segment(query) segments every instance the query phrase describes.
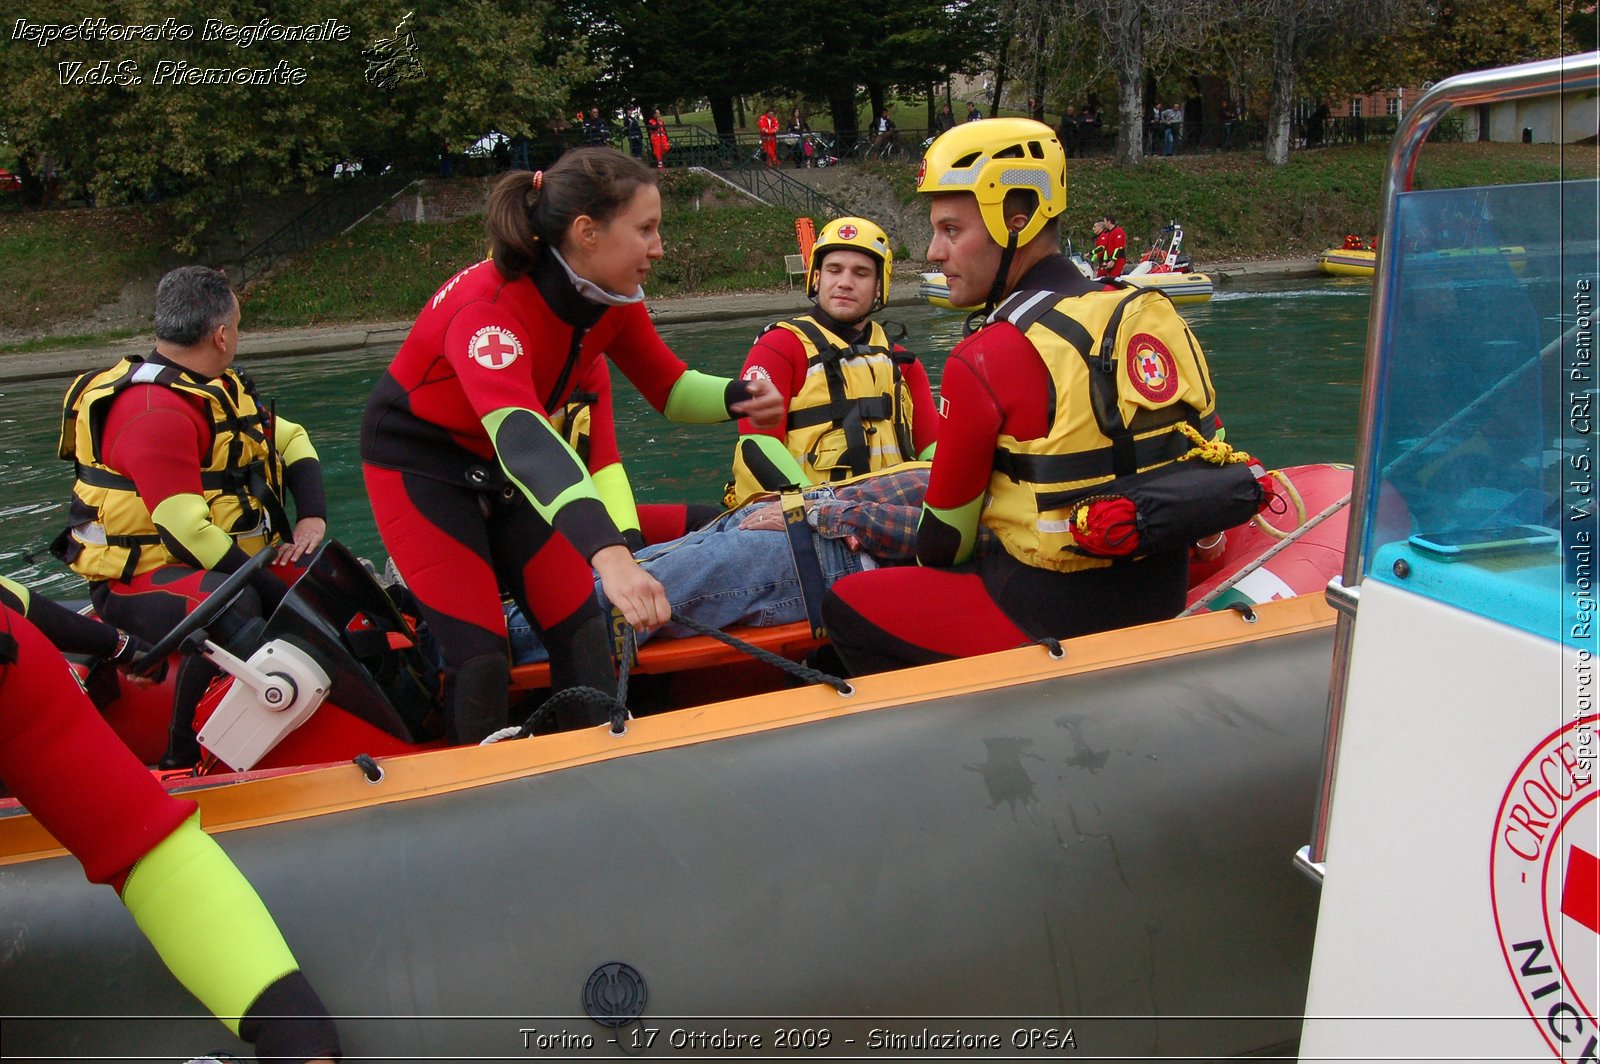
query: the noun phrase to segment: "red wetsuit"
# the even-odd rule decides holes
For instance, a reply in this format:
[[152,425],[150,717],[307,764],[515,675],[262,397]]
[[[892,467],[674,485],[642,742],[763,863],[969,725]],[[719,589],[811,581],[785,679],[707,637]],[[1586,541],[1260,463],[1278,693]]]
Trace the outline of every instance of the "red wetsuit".
[[[131,479],[147,509],[153,512],[166,500],[175,496],[203,494],[201,470],[213,447],[213,430],[201,399],[160,385],[132,385],[111,403],[103,432],[105,463]],[[89,595],[104,620],[153,643],[163,637],[249,556],[236,545],[209,567],[192,553],[185,530],[158,527],[163,545],[180,561],[126,579],[93,582]],[[165,767],[193,764],[200,754],[193,735],[193,713],[208,685],[220,672],[200,655],[188,655],[177,673],[168,749],[162,763]],[[211,631],[214,638],[225,642],[238,622],[270,612],[282,594],[282,580],[269,569],[255,580]],[[305,457],[286,468],[284,475],[299,517],[323,517],[327,511],[319,460]],[[226,387],[235,387],[240,378],[228,373],[215,379]],[[168,363],[153,352],[146,361]],[[292,534],[289,529],[276,529],[281,536]]]
[[[82,864],[87,879],[122,892],[137,864],[181,828],[198,831],[187,822],[195,813],[196,802],[173,798],[135,758],[90,703],[58,649],[11,604],[16,596],[0,594],[0,776],[9,792]],[[337,1035],[315,990],[296,968],[261,988],[236,1028],[264,1059],[294,1060],[339,1055]],[[231,884],[215,880],[215,865],[189,866],[202,883],[228,890]],[[217,941],[218,967],[230,966],[231,929],[225,929]],[[217,930],[201,924],[177,932],[190,937],[208,936]],[[160,929],[164,945],[173,946],[170,927]],[[35,605],[67,612],[41,601]]]
[[777,166],[776,143],[776,135],[780,128],[777,118],[770,114],[763,114],[758,119],[758,128],[760,135],[761,149],[767,160],[767,166]]
[[[1186,552],[1178,551],[1104,568],[1065,573],[1030,566],[1003,552],[955,565],[961,536],[939,514],[967,510],[982,501],[988,489],[998,437],[1002,432],[1023,440],[1047,436],[1053,404],[1051,376],[1035,346],[1008,321],[982,327],[953,349],[941,382],[941,426],[918,538],[919,567],[880,569],[844,578],[831,588],[823,610],[833,643],[854,673],[865,673],[1000,650],[1048,637],[1063,638],[1171,617],[1183,608],[1187,583]],[[1047,290],[1069,295],[1096,289],[1062,256],[1053,256],[1036,265],[1016,284],[1016,290]]]
[[1126,234],[1122,227],[1117,226],[1096,235],[1091,257],[1098,278],[1116,278],[1122,274],[1126,266]]
[[[360,447],[371,503],[384,543],[427,618],[446,665],[446,700],[452,740],[476,741],[504,723],[507,646],[500,592],[509,592],[538,627],[551,654],[553,688],[584,684],[607,692],[615,688],[606,623],[596,603],[589,559],[604,547],[625,542],[584,468],[544,420],[583,384],[610,397],[598,384],[608,355],[656,409],[664,411],[687,369],[659,338],[642,302],[612,307],[586,301],[553,256],[543,255],[531,275],[507,282],[491,260],[476,264],[450,279],[427,305],[368,402]],[[615,462],[616,451],[609,402],[595,405],[587,466],[592,471]],[[722,407],[745,397],[739,382],[727,382]],[[484,419],[495,422],[493,439]]]

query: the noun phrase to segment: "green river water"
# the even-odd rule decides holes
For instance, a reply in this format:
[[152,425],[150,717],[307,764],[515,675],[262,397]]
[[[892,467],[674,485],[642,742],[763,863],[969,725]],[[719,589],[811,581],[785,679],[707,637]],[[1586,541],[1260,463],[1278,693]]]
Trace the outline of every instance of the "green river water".
[[[1229,440],[1273,466],[1351,460],[1371,286],[1362,279],[1288,281],[1222,289],[1209,303],[1182,308],[1210,358]],[[71,467],[54,457],[60,405],[67,379],[0,385],[0,419],[6,430],[0,461],[0,571],[54,597],[81,597],[84,585],[44,550],[65,520]],[[357,450],[361,414],[373,382],[394,352],[386,349],[240,363],[285,416],[306,426],[322,458],[330,495],[330,532],[361,555],[381,561],[383,553],[362,488]],[[639,501],[715,501],[727,476],[734,439],[733,426],[676,426],[658,415],[617,375],[618,436]],[[744,320],[664,326],[660,332],[677,353],[695,368],[730,375],[737,371],[763,321]],[[881,316],[907,326],[907,346],[920,353],[937,383],[946,352],[961,336],[961,315],[920,305],[891,308]]]

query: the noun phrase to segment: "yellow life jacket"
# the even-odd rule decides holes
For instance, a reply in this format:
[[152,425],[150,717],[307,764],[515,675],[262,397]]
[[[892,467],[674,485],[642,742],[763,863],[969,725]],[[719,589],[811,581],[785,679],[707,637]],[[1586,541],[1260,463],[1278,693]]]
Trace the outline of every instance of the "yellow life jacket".
[[132,481],[103,462],[103,425],[116,395],[134,385],[155,384],[202,399],[213,433],[211,452],[201,471],[202,492],[212,523],[230,534],[241,549],[252,554],[283,539],[277,530],[290,528],[279,501],[281,474],[268,420],[242,378],[230,369],[214,380],[202,380],[176,366],[158,364],[137,357],[124,359],[109,370],[84,373],[76,379],[65,397],[58,454],[77,466],[68,527],[52,546],[56,554],[87,580],[126,579],[179,560],[162,543],[148,508]]
[[[800,391],[790,399],[784,446],[800,462],[807,484],[835,481],[887,468],[916,458],[912,429],[913,406],[901,367],[915,358],[908,352],[896,352],[881,323],[871,322],[861,342],[852,345],[808,314],[775,323],[772,327],[787,329],[801,341],[807,358],[807,373]],[[727,494],[728,505],[766,490],[736,451],[733,481]]]
[[573,450],[586,468],[590,455],[590,438],[592,430],[593,408],[599,397],[595,392],[573,391],[562,406],[550,411],[548,419],[553,429]]
[[1006,320],[1022,330],[1041,356],[1051,375],[1052,417],[1046,435],[1026,441],[1001,433],[981,521],[994,531],[1010,554],[1029,565],[1065,572],[1108,566],[1112,560],[1079,550],[1073,536],[1072,505],[1114,481],[1122,492],[1141,476],[1187,455],[1193,445],[1180,426],[1188,426],[1209,442],[1216,435],[1215,396],[1204,352],[1166,295],[1153,290],[1121,287],[1067,298],[1053,292],[1027,291],[1013,294],[989,317],[991,322]]

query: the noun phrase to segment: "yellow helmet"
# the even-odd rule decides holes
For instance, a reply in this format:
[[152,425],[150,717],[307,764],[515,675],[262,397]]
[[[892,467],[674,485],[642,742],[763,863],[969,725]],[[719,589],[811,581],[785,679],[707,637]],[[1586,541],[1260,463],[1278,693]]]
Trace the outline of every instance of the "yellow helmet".
[[824,226],[813,247],[806,277],[807,295],[813,298],[817,295],[822,261],[827,252],[843,248],[862,252],[876,259],[879,264],[877,303],[886,306],[892,270],[893,255],[886,232],[874,222],[860,217],[843,217],[829,222]]
[[1067,202],[1065,153],[1054,130],[1040,122],[1019,118],[996,118],[957,125],[939,136],[926,151],[916,191],[926,194],[969,192],[975,194],[986,229],[997,244],[1006,245],[1010,235],[1005,223],[1003,200],[1011,190],[1031,190],[1038,194],[1038,206],[1016,238],[1019,247],[1037,235],[1049,219],[1062,214]]

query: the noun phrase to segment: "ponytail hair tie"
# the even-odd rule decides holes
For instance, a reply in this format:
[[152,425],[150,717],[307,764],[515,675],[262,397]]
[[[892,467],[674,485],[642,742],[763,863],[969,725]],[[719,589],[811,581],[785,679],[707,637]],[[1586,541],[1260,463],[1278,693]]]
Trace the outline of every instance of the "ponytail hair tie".
[[543,170],[533,172],[531,184],[532,190],[536,193],[541,191],[544,178]]

